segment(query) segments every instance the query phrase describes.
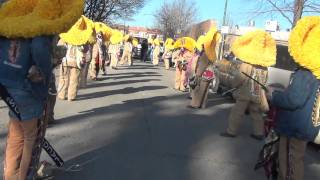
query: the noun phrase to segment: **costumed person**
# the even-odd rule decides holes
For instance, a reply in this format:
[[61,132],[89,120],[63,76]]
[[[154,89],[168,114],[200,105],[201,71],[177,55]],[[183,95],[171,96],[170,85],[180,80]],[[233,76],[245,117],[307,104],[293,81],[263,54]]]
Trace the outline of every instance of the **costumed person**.
[[122,65],[126,63],[128,63],[128,66],[132,66],[132,57],[133,45],[132,43],[133,39],[130,35],[129,37],[125,37],[126,43],[125,41],[124,48],[122,56],[120,63]]
[[316,144],[320,144],[320,73],[320,54],[319,50],[320,46],[320,16],[307,16],[298,21],[298,22],[291,33],[289,40],[289,52],[299,67],[292,75],[289,86],[283,90],[274,90],[273,88],[269,88],[269,92],[272,96],[271,101],[272,106],[276,108],[276,132],[280,135],[279,150],[279,167],[278,180],[303,180],[304,174],[304,157],[308,141],[309,142],[315,142]]
[[[55,118],[54,117],[54,110],[56,102],[57,95],[56,80],[55,74],[53,69],[51,77],[51,79],[49,83],[49,94],[47,102],[47,108],[48,124],[50,124],[54,123]],[[53,68],[54,69],[61,65],[62,61],[62,59],[66,56],[67,48],[65,44],[60,41],[58,41],[59,37],[57,36],[56,35],[53,41],[53,50],[52,62]]]
[[175,89],[179,91],[186,92],[187,82],[186,72],[187,64],[193,57],[195,51],[196,45],[196,41],[189,37],[184,37],[177,40],[174,45],[175,48],[181,48],[179,56],[178,56],[176,62],[177,60],[175,79]]
[[15,113],[10,110],[9,115],[10,119],[8,127],[8,134],[4,159],[4,180],[30,180],[35,178],[40,156],[43,138],[45,134],[46,120],[44,117],[45,111],[45,106],[48,96],[49,84],[52,72],[52,50],[53,36],[66,30],[73,25],[80,16],[83,10],[84,4],[84,0],[71,0],[67,2],[58,0],[42,1],[18,0],[10,0],[1,5],[0,10],[0,83],[13,99],[16,105]]
[[111,36],[110,41],[109,49],[108,51],[110,59],[111,59],[110,68],[115,69],[117,69],[120,53],[120,44],[123,38],[123,36],[121,32],[116,32]]
[[192,99],[189,107],[194,108],[205,108],[207,103],[209,88],[210,83],[215,77],[213,69],[213,64],[217,58],[216,51],[216,47],[221,36],[220,35],[215,27],[212,27],[209,31],[205,36],[199,36],[197,43],[198,60],[196,61],[195,74],[190,83],[191,90],[191,97]]
[[59,87],[58,98],[62,100],[75,101],[79,87],[81,69],[83,68],[83,64],[85,64],[86,58],[85,54],[86,54],[84,47],[88,44],[92,37],[94,33],[94,26],[93,22],[84,16],[82,16],[72,28],[68,32],[60,34],[61,39],[67,44],[67,52],[66,56],[63,60],[61,65],[60,72]]
[[162,58],[164,59],[165,69],[168,70],[170,69],[170,62],[172,58],[172,55],[174,47],[174,40],[170,38],[168,38],[165,43],[165,53],[164,51],[163,56]]
[[239,72],[233,80],[234,87],[238,89],[232,94],[236,100],[236,103],[232,109],[228,121],[228,127],[226,132],[220,134],[221,136],[228,137],[236,137],[239,128],[243,121],[246,110],[248,110],[253,122],[253,132],[250,136],[257,140],[263,140],[264,136],[264,123],[263,114],[269,110],[269,106],[266,98],[265,85],[267,81],[268,67],[272,66],[276,64],[276,43],[270,34],[264,31],[259,30],[250,32],[236,39],[231,48],[232,52],[242,63],[240,66]]
[[80,80],[79,87],[82,88],[86,88],[87,86],[87,82],[89,71],[90,66],[91,62],[92,56],[93,45],[89,43],[84,46],[85,60],[82,65],[80,76]]
[[177,62],[177,60],[180,54],[181,48],[175,48],[172,53],[172,59],[171,64],[172,62],[171,66],[175,68],[176,68]]
[[[107,71],[106,66],[110,64],[110,60],[108,54],[108,48],[110,44],[109,42],[112,35],[113,30],[105,24],[100,22],[95,22],[95,30],[97,34],[97,44],[99,48],[98,50],[99,56],[99,60],[98,62],[96,58],[95,70],[97,75],[101,69],[102,73],[102,75],[106,76],[107,75]],[[96,48],[94,48],[94,53],[92,54],[96,54]]]
[[93,46],[92,53],[92,58],[90,66],[89,75],[91,79],[95,81],[99,79],[98,78],[100,70],[102,70],[104,76],[106,73],[105,64],[107,56],[106,48],[104,40],[104,37],[102,32],[98,32],[96,36],[96,42]]
[[153,55],[152,62],[155,67],[156,66],[159,64],[160,48],[160,43],[159,39],[156,39],[152,42],[154,43],[154,47],[152,57]]

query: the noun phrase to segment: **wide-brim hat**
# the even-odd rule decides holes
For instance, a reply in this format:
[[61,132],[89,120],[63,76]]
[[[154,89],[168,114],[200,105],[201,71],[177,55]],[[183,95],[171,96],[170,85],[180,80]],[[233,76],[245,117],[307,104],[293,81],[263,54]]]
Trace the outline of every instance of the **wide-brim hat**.
[[252,64],[253,65],[257,65],[261,66],[266,67],[272,66],[276,64],[276,58],[277,52],[276,47],[276,43],[275,41],[270,34],[264,31],[260,30],[256,30],[248,33],[236,39],[233,44],[231,48],[232,51],[237,58],[246,63]]
[[216,27],[212,27],[205,36],[203,40],[204,49],[205,53],[210,61],[213,62],[217,59],[216,48],[217,45],[221,38],[221,36]]
[[123,35],[120,31],[116,30],[113,30],[112,36],[111,36],[110,40],[111,44],[116,45],[114,44],[118,44],[123,41]]
[[289,51],[295,62],[301,66],[309,70],[320,80],[320,22],[320,16],[307,16],[299,20],[297,24],[291,33],[289,40]]
[[94,25],[95,25],[95,29],[96,33],[102,32],[101,33],[103,34],[104,40],[105,41],[109,41],[112,35],[113,29],[108,26],[105,24],[101,22],[95,22]]
[[190,51],[190,52],[194,52],[197,44],[195,40],[193,38],[189,37],[181,37],[183,38],[179,38],[175,43],[174,46],[175,50],[177,48],[184,48]]
[[204,50],[203,49],[203,46],[205,38],[206,37],[202,35],[200,36],[199,36],[197,40],[197,44],[196,48],[200,51]]
[[63,32],[67,31],[77,20],[83,12],[84,4],[84,0],[10,0],[2,4],[0,8],[0,35],[9,38],[31,38],[42,35],[54,35]]
[[95,39],[94,30],[94,26],[95,28],[94,22],[84,16],[81,16],[81,17],[72,27],[68,32],[60,34],[60,38],[65,42],[69,44],[79,46],[79,45],[83,45],[88,43],[92,43],[93,39]]

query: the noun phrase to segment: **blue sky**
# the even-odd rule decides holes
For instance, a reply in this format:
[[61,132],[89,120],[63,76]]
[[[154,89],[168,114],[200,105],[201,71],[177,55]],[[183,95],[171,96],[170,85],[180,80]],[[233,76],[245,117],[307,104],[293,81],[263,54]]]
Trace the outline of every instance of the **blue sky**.
[[[253,16],[249,12],[253,9],[255,0],[229,0],[228,14],[232,20],[234,25],[238,24],[239,25],[247,25],[248,21]],[[220,26],[222,21],[223,17],[224,6],[225,0],[195,0],[199,10],[199,21],[210,19],[214,19],[218,20]],[[126,25],[134,26],[138,26],[153,27],[154,25],[154,20],[152,15],[165,1],[170,2],[174,0],[146,0],[148,1],[145,6],[138,14],[133,17],[134,21],[125,21]],[[260,27],[264,27],[265,21],[271,19],[271,17],[259,16],[261,17],[255,17],[252,19],[256,21],[256,26]],[[273,19],[277,19],[280,23],[282,29],[290,28],[290,24],[284,19],[279,16],[277,17],[273,17]]]

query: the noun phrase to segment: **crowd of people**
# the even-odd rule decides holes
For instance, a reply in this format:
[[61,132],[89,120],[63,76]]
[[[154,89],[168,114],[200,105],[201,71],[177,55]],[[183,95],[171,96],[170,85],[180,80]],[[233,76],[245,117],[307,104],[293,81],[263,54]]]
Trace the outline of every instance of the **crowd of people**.
[[[39,166],[39,148],[44,137],[47,124],[54,122],[54,108],[56,99],[72,101],[77,99],[78,89],[87,87],[87,79],[98,82],[104,76],[108,76],[108,68],[117,70],[119,65],[133,66],[133,50],[140,42],[134,37],[127,35],[100,22],[95,22],[82,15],[84,0],[54,1],[11,0],[0,6],[0,75],[1,97],[6,101],[6,97],[14,99],[15,109],[10,109],[9,115],[10,119],[5,157],[4,180],[18,180],[33,179]],[[265,125],[265,113],[276,112],[273,118],[275,122],[274,128],[279,136],[279,158],[278,179],[303,180],[303,159],[306,149],[306,145],[309,141],[320,144],[320,121],[319,117],[320,101],[320,55],[318,49],[320,45],[320,16],[302,18],[291,32],[289,43],[289,51],[299,68],[293,73],[289,87],[276,87],[267,85],[268,75],[268,68],[276,64],[277,59],[276,42],[268,32],[260,30],[247,33],[235,40],[227,57],[240,62],[234,79],[230,82],[235,89],[233,96],[236,102],[230,113],[226,130],[220,134],[224,138],[235,138],[247,111],[253,119],[253,132],[250,136],[258,141],[266,138]],[[182,37],[175,39],[168,37],[163,41],[156,37],[141,42],[141,58],[143,62],[150,58],[153,65],[158,66],[163,59],[165,69],[175,68],[175,74],[174,89],[184,93],[189,92],[190,103],[188,107],[196,109],[206,107],[210,82],[218,76],[215,70],[219,64],[217,53],[218,46],[221,40],[221,35],[216,27],[212,27],[209,31],[195,40],[190,37]],[[59,67],[59,85],[56,89],[54,68]]]

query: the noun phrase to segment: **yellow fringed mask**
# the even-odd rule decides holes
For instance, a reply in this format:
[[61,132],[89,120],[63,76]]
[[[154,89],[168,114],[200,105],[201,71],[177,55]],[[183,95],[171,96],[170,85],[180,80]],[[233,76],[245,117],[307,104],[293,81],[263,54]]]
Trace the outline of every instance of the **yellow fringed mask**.
[[110,40],[111,44],[115,45],[118,44],[123,41],[123,35],[120,31],[116,30],[113,30],[112,36],[111,36]]
[[155,39],[153,42],[155,46],[160,46],[160,42],[159,39]]
[[196,42],[193,38],[189,37],[182,37],[184,38],[180,38],[175,42],[174,47],[175,48],[184,48],[188,50],[193,53],[194,53],[197,43]]
[[76,46],[87,44],[85,43],[89,43],[95,38],[94,31],[94,23],[89,19],[84,16],[82,16],[72,27],[67,33],[64,33],[60,34],[60,38],[65,42],[72,45],[78,45]]
[[295,62],[301,66],[309,70],[320,80],[320,50],[319,52],[320,46],[320,16],[307,16],[299,20],[297,24],[291,33],[289,40],[289,51]]
[[96,33],[102,32],[101,33],[103,34],[104,40],[105,41],[109,41],[111,36],[112,36],[112,30],[113,32],[112,28],[111,28],[105,24],[100,22],[95,22],[95,29]]
[[0,9],[0,35],[9,38],[31,38],[42,35],[51,35],[58,34],[67,30],[74,24],[81,15],[83,11],[84,5],[84,0],[11,0],[3,3]]
[[221,38],[221,36],[216,27],[212,27],[209,31],[205,36],[203,41],[205,54],[207,55],[208,59],[212,62],[214,62],[217,58],[216,51],[216,47]]
[[165,48],[169,50],[175,49],[174,48],[174,40],[172,38],[168,38],[165,42]]
[[236,39],[232,45],[231,49],[235,56],[241,60],[242,61],[253,65],[257,65],[261,66],[266,67],[272,66],[276,64],[276,58],[277,52],[276,47],[276,43],[275,41],[270,34],[264,31],[258,30],[257,31],[253,31],[246,34]]
[[203,49],[203,46],[205,38],[206,37],[202,35],[200,36],[199,36],[197,40],[197,44],[196,48],[200,51],[204,50]]

